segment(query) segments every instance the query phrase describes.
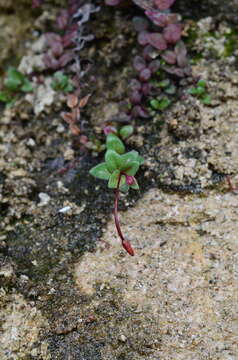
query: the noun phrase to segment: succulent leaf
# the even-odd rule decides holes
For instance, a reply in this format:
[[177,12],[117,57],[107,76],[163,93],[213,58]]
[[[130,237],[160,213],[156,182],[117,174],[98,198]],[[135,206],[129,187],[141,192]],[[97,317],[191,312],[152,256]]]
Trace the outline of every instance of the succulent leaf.
[[132,176],[134,176],[138,170],[140,165],[139,162],[135,161],[134,161],[130,163],[130,167],[127,171],[126,169],[126,174]]
[[122,164],[122,159],[121,157],[116,151],[112,150],[107,150],[106,154],[105,155],[105,159],[107,168],[110,173],[117,169],[120,169]]
[[125,151],[125,147],[122,141],[114,134],[110,133],[107,137],[106,142],[107,149],[113,150],[119,154],[123,154]]
[[115,170],[110,176],[108,184],[109,189],[110,188],[117,188],[118,181],[120,174],[120,170]]
[[104,163],[99,164],[91,169],[89,172],[91,175],[100,179],[108,180],[111,174],[110,173],[107,168],[105,161]]
[[134,179],[134,182],[131,186],[130,184],[130,188],[134,189],[135,190],[139,190],[139,186],[136,179]]
[[129,125],[126,125],[122,127],[119,132],[120,136],[124,139],[130,136],[133,132],[133,126]]

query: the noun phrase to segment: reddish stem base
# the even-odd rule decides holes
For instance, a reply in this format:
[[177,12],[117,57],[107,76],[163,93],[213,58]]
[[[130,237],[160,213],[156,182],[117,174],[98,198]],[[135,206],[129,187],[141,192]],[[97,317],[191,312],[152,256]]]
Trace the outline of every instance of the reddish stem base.
[[129,240],[125,239],[125,238],[121,230],[118,214],[118,205],[120,192],[119,187],[120,189],[120,183],[122,174],[120,174],[118,180],[117,187],[115,191],[114,210],[114,215],[115,225],[119,236],[121,240],[121,243],[123,247],[128,253],[129,255],[134,256],[135,254],[134,250],[131,245]]

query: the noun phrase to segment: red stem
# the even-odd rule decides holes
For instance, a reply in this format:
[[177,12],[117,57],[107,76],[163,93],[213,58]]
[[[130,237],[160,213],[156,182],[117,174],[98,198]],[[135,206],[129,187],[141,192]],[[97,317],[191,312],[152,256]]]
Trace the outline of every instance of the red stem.
[[121,240],[122,245],[127,252],[132,256],[135,254],[133,249],[129,241],[130,240],[126,240],[121,230],[118,213],[118,205],[120,193],[120,186],[121,178],[123,174],[121,173],[120,173],[118,178],[117,187],[115,191],[114,208],[114,215],[115,225],[119,236]]

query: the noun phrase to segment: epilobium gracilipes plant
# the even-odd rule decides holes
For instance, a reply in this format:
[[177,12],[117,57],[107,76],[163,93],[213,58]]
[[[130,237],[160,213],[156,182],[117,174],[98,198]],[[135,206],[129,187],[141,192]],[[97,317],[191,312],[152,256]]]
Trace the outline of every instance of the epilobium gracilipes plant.
[[[143,162],[143,159],[137,151],[133,150],[129,152],[125,152],[125,145],[119,137],[109,129],[106,139],[106,145],[105,162],[99,164],[90,170],[90,174],[100,179],[108,180],[108,188],[115,189],[114,212],[113,210],[114,215],[115,225],[123,247],[131,256],[134,256],[134,250],[131,245],[129,240],[124,237],[120,226],[118,214],[118,205],[120,192],[126,192],[131,188],[137,190],[139,189],[135,176],[140,166]],[[128,125],[121,128],[119,134],[123,139],[130,135],[132,131],[132,127]],[[107,133],[107,129],[105,129],[104,133]]]

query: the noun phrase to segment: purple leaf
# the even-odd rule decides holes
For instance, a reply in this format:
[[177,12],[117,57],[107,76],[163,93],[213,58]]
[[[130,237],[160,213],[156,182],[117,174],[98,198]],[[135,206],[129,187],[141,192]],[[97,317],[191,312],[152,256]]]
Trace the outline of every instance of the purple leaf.
[[139,33],[137,39],[139,44],[143,46],[144,46],[148,44],[148,41],[147,37],[149,33],[147,31],[143,31]]
[[150,60],[155,59],[158,55],[159,54],[158,50],[157,50],[153,47],[151,45],[147,45],[144,49],[143,52],[143,56],[145,60]]
[[145,70],[146,64],[146,63],[143,57],[139,56],[135,56],[134,60],[133,61],[133,65],[135,69],[139,72],[143,70],[144,68]]
[[47,32],[49,33],[45,33],[45,37],[46,39],[47,45],[51,47],[54,46],[55,42],[61,42],[61,38],[58,34],[51,32]]
[[130,95],[130,99],[131,103],[136,104],[140,104],[142,100],[142,94],[138,91],[133,91]]
[[62,41],[64,47],[68,47],[72,45],[74,40],[77,36],[77,31],[75,30],[76,31],[71,31],[67,33],[63,36]]
[[148,41],[150,45],[154,46],[156,49],[161,50],[165,50],[167,48],[167,44],[164,37],[159,33],[149,33],[147,36]]
[[151,71],[153,73],[157,72],[160,67],[160,61],[158,60],[154,60],[150,62],[148,66],[148,67]]
[[59,15],[58,16],[56,20],[58,28],[61,29],[65,29],[68,23],[69,19],[69,15],[67,10],[61,10]]
[[164,29],[163,34],[166,41],[173,44],[179,41],[181,37],[182,29],[182,28],[181,24],[170,24],[165,28]]
[[141,106],[140,105],[136,105],[132,110],[132,116],[135,117],[139,117],[137,116],[144,118],[148,118],[149,116],[149,115],[148,111]]
[[61,43],[62,42],[58,42],[59,41],[52,43],[51,48],[51,49],[53,56],[58,57],[63,53],[63,47]]
[[151,85],[148,83],[144,83],[142,87],[142,91],[144,96],[149,96],[151,93]]
[[172,6],[175,1],[176,0],[154,0],[155,7],[156,6],[157,6],[159,10],[164,10],[168,9]]
[[59,61],[52,56],[53,55],[45,54],[43,60],[44,63],[48,68],[56,70],[57,69],[61,66],[59,66]]
[[59,63],[61,67],[63,67],[69,63],[74,57],[74,53],[72,51],[68,51],[64,53],[59,59]]
[[145,12],[145,13],[153,23],[157,26],[164,27],[168,25],[168,14],[164,14],[154,10],[150,11],[151,10]]
[[132,21],[133,21],[133,24],[136,31],[139,32],[146,31],[148,29],[149,25],[148,21],[146,21],[148,20],[142,17],[134,17]]
[[175,64],[177,59],[175,52],[169,50],[165,51],[165,52],[161,54],[161,57],[169,64]]
[[168,73],[173,74],[179,77],[184,77],[184,71],[181,69],[174,66],[168,67],[170,66],[164,66],[163,69]]
[[142,82],[145,82],[149,80],[151,76],[152,75],[150,69],[148,68],[143,69],[140,73],[139,76],[139,77]]
[[129,89],[131,89],[133,91],[139,91],[141,88],[141,83],[136,79],[132,79],[129,84]]

